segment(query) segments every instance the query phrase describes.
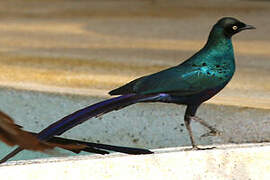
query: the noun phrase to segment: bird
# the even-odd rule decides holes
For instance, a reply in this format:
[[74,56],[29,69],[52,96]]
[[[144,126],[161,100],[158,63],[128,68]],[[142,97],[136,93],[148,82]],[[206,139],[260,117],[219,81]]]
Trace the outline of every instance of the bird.
[[186,105],[184,117],[184,122],[189,135],[190,141],[193,149],[200,149],[195,142],[190,124],[191,120],[196,121],[210,130],[210,131],[203,136],[212,135],[217,135],[221,133],[215,128],[202,119],[196,116],[196,112],[200,105],[211,98],[223,89],[230,81],[235,71],[235,60],[232,42],[232,36],[244,30],[255,29],[255,27],[247,24],[233,17],[223,17],[214,24],[211,30],[206,43],[202,48],[192,56],[180,64],[153,74],[143,76],[109,92],[110,95],[116,96],[81,109],[71,114],[66,116],[52,124],[36,135],[41,141],[47,141],[54,136],[58,136],[62,134],[66,131],[82,123],[91,118],[103,115],[114,110],[118,110],[133,104],[147,102],[152,102],[171,103],[179,105]]
[[[0,110],[0,140],[6,144],[10,146],[18,145],[20,148],[18,149],[28,149],[28,150],[44,152],[48,153],[56,147],[64,149],[78,154],[82,151],[98,154],[108,154],[112,151],[125,153],[130,154],[148,154],[152,153],[151,151],[144,149],[135,148],[118,146],[96,143],[87,142],[83,141],[58,137],[53,137],[47,141],[42,141],[37,138],[37,133],[32,132],[23,130],[21,125],[15,124],[13,119],[8,115]],[[6,159],[8,159],[14,155],[10,154]],[[2,161],[6,161],[4,157]]]

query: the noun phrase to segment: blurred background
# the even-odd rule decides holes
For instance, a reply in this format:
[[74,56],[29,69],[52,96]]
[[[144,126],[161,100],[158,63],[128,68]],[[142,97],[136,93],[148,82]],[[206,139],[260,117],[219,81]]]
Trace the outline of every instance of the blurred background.
[[[152,73],[171,66],[177,65],[192,55],[202,47],[206,41],[212,25],[220,18],[226,16],[236,17],[246,23],[257,27],[256,31],[246,31],[233,37],[237,69],[235,75],[232,80],[222,92],[199,109],[198,115],[225,133],[220,137],[198,138],[206,129],[194,123],[194,130],[200,144],[261,142],[270,140],[270,19],[270,1],[248,0],[207,0],[203,1],[195,0],[184,1],[174,0],[75,0],[13,0],[11,1],[0,1],[0,109],[13,117],[17,123],[23,126],[27,130],[39,131],[51,123],[81,108],[109,97],[106,92],[140,76]],[[160,148],[189,145],[189,139],[183,124],[183,114],[185,110],[183,106],[168,105],[158,104],[141,104],[132,106],[118,112],[114,112],[100,118],[91,120],[67,132],[63,136],[89,141],[148,148]],[[14,159],[25,159],[49,156],[38,153],[33,153],[28,151],[21,154]],[[12,149],[1,144],[0,157]]]

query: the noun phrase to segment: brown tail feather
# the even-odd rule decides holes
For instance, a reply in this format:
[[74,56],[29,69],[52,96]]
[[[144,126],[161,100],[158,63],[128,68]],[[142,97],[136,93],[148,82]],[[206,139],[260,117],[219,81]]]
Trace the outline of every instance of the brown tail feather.
[[4,113],[0,111],[0,140],[7,144],[7,145],[12,146],[17,145],[25,149],[36,151],[43,151],[51,149],[58,147],[69,150],[78,150],[83,149],[87,146],[85,145],[69,144],[60,144],[40,141],[37,137],[30,133],[21,129],[22,127],[14,123],[13,119]]

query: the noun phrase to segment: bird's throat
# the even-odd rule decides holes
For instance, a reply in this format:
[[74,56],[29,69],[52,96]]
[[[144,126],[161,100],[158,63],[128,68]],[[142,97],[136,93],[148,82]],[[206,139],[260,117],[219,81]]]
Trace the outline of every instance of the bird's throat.
[[228,37],[224,34],[222,29],[217,28],[213,28],[209,35],[207,43],[206,42],[205,48],[210,49],[215,48],[213,49],[218,49],[220,51],[233,51],[233,47],[231,37]]

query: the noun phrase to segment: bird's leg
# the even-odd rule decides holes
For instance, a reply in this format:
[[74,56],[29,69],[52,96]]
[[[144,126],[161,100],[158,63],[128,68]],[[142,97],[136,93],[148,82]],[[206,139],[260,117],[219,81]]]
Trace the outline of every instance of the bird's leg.
[[196,111],[199,106],[200,105],[188,105],[186,109],[185,116],[184,114],[184,119],[185,125],[188,131],[192,147],[192,149],[199,149],[195,143],[194,137],[192,131],[190,124],[191,120],[191,117],[195,116]]
[[190,117],[190,118],[195,121],[200,123],[202,125],[210,130],[210,132],[204,134],[200,137],[214,136],[218,136],[221,135],[221,132],[217,130],[217,129],[210,125],[202,119],[196,116],[194,116]]
[[[203,150],[212,149],[215,147],[205,148],[201,148],[197,147],[197,145],[195,143],[193,135],[191,128],[190,123],[193,117],[195,117],[195,115],[196,111],[199,106],[200,105],[188,105],[185,113],[184,119],[185,125],[188,131],[192,147],[192,149],[199,150]],[[210,131],[212,129],[214,130],[211,126],[206,123],[203,124],[206,125],[210,127],[211,127]],[[200,121],[200,123],[204,122],[205,121]]]
[[187,115],[185,115],[184,119],[185,125],[188,131],[190,139],[192,145],[192,149],[198,149],[197,145],[195,143],[193,135],[190,124],[191,120],[191,116]]

